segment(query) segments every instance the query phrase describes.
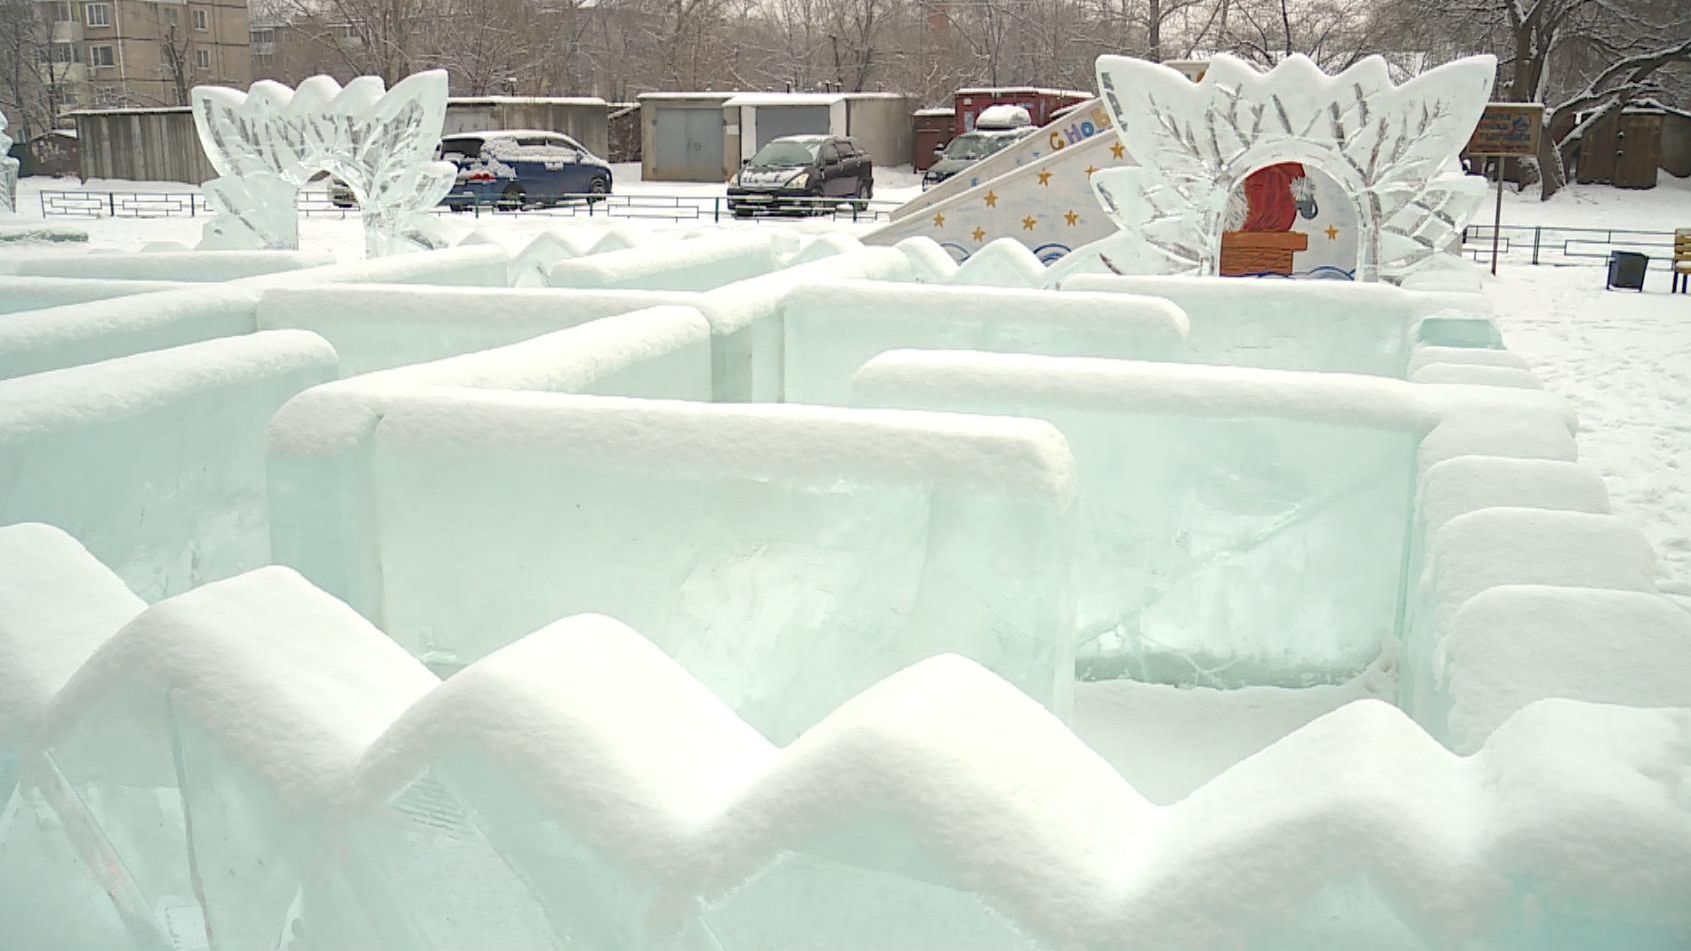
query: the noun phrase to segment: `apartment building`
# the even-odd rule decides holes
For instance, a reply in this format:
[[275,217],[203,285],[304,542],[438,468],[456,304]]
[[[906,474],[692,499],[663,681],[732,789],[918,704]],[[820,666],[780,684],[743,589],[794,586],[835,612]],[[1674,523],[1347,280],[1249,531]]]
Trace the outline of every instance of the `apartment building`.
[[247,86],[252,78],[247,0],[37,0],[43,19],[51,23],[51,61],[64,91],[60,97],[62,108],[129,108],[187,105],[190,88],[204,84]]

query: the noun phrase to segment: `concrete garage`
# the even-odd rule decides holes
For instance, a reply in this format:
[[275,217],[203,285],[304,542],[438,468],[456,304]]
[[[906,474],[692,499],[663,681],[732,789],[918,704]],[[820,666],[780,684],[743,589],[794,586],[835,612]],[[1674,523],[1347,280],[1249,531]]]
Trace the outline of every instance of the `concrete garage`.
[[639,96],[642,131],[642,178],[651,181],[724,181],[738,165],[740,131],[735,110],[734,123],[730,125],[726,103],[736,95],[732,93],[649,93]]
[[781,136],[804,134],[829,134],[854,137],[879,165],[904,164],[911,149],[910,99],[904,95],[885,93],[846,93],[824,94],[786,93],[749,93],[735,96],[724,104],[730,116],[738,112],[740,159],[747,159],[768,142]]
[[912,137],[909,97],[895,93],[654,93],[641,96],[643,178],[652,181],[723,181],[770,140],[788,135],[821,134],[852,136],[863,146],[878,165],[901,165],[909,160]]

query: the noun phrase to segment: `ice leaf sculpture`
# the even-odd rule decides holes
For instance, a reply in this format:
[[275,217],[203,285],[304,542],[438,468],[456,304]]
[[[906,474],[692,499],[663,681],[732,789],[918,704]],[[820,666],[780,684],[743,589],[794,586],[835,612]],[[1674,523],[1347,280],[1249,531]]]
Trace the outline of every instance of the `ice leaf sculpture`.
[[327,75],[308,78],[296,90],[268,80],[256,83],[245,93],[225,87],[195,87],[192,96],[195,122],[205,150],[219,177],[204,186],[218,215],[206,225],[201,247],[290,249],[299,246],[293,198],[298,189],[321,171],[345,181],[358,199],[365,228],[367,254],[372,257],[415,249],[445,246],[428,211],[450,190],[456,172],[452,164],[432,160],[444,117],[448,84],[445,71],[435,70],[411,75],[388,91],[377,76],[359,77],[343,87]]
[[1115,133],[1140,166],[1099,170],[1091,179],[1100,204],[1123,232],[1108,241],[1111,268],[1141,272],[1217,274],[1227,197],[1255,170],[1281,162],[1303,162],[1331,176],[1351,199],[1359,226],[1356,279],[1371,281],[1400,276],[1451,245],[1483,196],[1484,182],[1447,172],[1478,121],[1493,84],[1495,58],[1479,55],[1447,64],[1395,86],[1382,59],[1371,56],[1335,76],[1326,76],[1308,57],[1292,56],[1264,74],[1233,56],[1218,55],[1197,84],[1171,68],[1128,57],[1104,56],[1097,61],[1098,86],[1115,121]]
[[10,157],[8,153],[14,141],[4,133],[8,123],[4,113],[0,113],[0,215],[8,215],[16,211],[16,187],[20,165],[19,161]]

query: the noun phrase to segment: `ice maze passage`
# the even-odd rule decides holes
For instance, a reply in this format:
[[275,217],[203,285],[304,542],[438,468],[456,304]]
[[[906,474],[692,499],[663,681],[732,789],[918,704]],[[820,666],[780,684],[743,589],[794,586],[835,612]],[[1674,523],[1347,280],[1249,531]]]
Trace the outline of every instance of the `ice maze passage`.
[[1639,531],[1612,516],[1601,478],[1578,462],[1576,414],[1505,347],[1472,274],[1453,264],[1392,286],[1054,274],[1006,249],[959,266],[930,240],[867,248],[846,236],[625,231],[581,225],[521,242],[483,232],[449,248],[343,263],[309,251],[43,252],[0,263],[0,930],[6,951],[506,948],[692,951],[1115,950],[1685,951],[1691,922],[1691,615],[1655,590],[1655,556]]

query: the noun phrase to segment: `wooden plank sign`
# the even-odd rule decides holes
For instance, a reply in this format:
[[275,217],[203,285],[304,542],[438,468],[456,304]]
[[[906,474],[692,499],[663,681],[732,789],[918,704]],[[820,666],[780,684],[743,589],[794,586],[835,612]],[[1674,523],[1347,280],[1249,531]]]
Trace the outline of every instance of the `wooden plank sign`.
[[1537,154],[1543,121],[1544,105],[1536,103],[1501,102],[1487,105],[1465,150],[1467,154],[1493,156],[1532,156]]

